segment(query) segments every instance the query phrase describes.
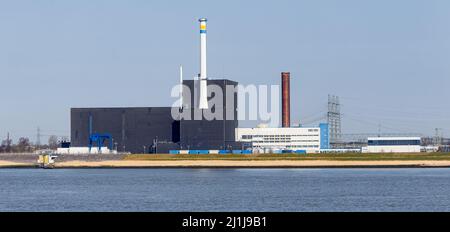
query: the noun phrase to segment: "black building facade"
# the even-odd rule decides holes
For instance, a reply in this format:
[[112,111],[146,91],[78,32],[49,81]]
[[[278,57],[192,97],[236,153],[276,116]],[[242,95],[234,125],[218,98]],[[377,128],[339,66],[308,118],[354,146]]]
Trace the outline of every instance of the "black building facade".
[[107,133],[111,135],[113,140],[114,148],[120,152],[143,153],[155,152],[162,153],[166,153],[171,149],[178,149],[178,143],[180,139],[180,125],[179,121],[173,119],[171,115],[171,107],[133,107],[129,108],[71,108],[71,146],[76,147],[84,147],[88,146],[90,133]]
[[[180,123],[181,127],[180,136],[180,148],[188,150],[203,149],[238,149],[235,142],[235,130],[238,126],[237,113],[237,93],[234,89],[238,83],[230,80],[222,79],[220,80],[208,80],[207,84],[208,86],[209,105],[210,111],[216,113],[216,116],[222,116],[218,119],[212,119],[205,116],[207,110],[202,110],[198,109],[198,81],[190,80],[183,81],[183,84],[188,87],[190,93],[183,92],[183,116],[190,115],[190,117],[181,118]],[[215,97],[214,106],[210,100]],[[227,91],[227,86],[233,91],[231,92]],[[227,111],[229,109],[228,116],[232,115],[232,117],[227,117]],[[223,94],[217,94],[217,89]]]
[[[111,135],[114,148],[120,152],[143,153],[167,153],[171,150],[203,150],[240,149],[240,145],[235,142],[235,130],[238,126],[237,111],[237,92],[227,92],[227,86],[232,89],[239,83],[228,80],[208,80],[208,92],[212,92],[208,100],[215,98],[214,104],[210,104],[211,111],[222,116],[217,119],[211,119],[205,116],[206,110],[199,110],[196,104],[196,99],[198,91],[197,81],[191,80],[186,80],[182,83],[190,90],[183,92],[183,109],[179,116],[189,115],[190,117],[173,117],[172,112],[179,112],[180,108],[164,107],[135,107],[113,108],[71,108],[71,147],[85,147],[89,145],[89,136],[94,133],[106,133]],[[214,91],[222,91],[222,98]]]

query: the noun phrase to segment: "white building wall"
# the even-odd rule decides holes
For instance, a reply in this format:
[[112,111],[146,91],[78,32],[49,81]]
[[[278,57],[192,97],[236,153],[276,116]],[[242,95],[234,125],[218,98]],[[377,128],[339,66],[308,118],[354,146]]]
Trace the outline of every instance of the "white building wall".
[[116,153],[116,151],[112,151],[108,149],[110,148],[105,147],[103,147],[101,148],[101,152],[99,153],[98,147],[92,147],[91,151],[89,153],[89,147],[72,147],[68,148],[57,148],[57,149],[56,153],[59,154],[99,154],[106,154]]
[[[367,147],[362,150],[365,153],[412,153],[421,152],[421,148],[420,144],[421,138],[419,137],[369,137],[368,139],[369,143]],[[377,144],[371,144],[370,141],[372,141]],[[414,143],[410,143],[411,140]]]
[[267,152],[271,152],[275,150],[304,150],[308,153],[315,153],[320,151],[320,127],[302,128],[296,128],[292,127],[290,128],[236,128],[236,141],[252,143],[254,151]]
[[419,146],[413,145],[415,146],[409,145],[405,145],[407,146],[368,146],[366,151],[365,149],[364,152],[371,153],[412,153],[421,152],[421,146]]

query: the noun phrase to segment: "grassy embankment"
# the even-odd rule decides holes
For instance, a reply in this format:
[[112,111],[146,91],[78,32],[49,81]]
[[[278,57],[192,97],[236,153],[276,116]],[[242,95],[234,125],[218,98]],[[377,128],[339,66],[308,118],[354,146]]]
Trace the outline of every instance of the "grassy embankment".
[[128,155],[123,159],[128,160],[238,160],[236,161],[243,160],[321,160],[344,161],[384,161],[401,160],[405,161],[424,160],[437,160],[450,161],[450,153],[385,153],[375,154],[353,153],[344,153],[342,154],[268,154],[236,155],[229,154],[223,155],[215,155],[211,154],[205,155],[181,155],[159,154],[138,154]]

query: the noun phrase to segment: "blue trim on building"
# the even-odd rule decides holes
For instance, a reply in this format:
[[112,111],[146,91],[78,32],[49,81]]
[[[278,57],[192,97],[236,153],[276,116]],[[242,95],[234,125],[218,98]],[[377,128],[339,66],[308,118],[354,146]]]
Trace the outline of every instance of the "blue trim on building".
[[295,150],[294,153],[299,154],[306,154],[307,153],[306,150]]
[[203,33],[207,34],[206,33],[206,30],[200,30],[201,35]]
[[[252,154],[252,151],[250,150],[210,150],[187,150],[187,153],[185,154]],[[169,154],[182,154],[180,150],[169,150]]]
[[320,149],[329,149],[330,145],[329,136],[329,127],[328,123],[321,123],[319,124],[320,132]]
[[188,154],[209,154],[209,150],[190,150],[189,149]]

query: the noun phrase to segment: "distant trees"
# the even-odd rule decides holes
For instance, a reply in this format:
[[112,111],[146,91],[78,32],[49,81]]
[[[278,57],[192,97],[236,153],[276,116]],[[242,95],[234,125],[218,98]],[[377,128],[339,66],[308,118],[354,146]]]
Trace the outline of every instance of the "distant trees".
[[51,149],[57,149],[59,147],[60,143],[58,141],[58,137],[54,135],[51,135],[48,140],[48,148]]
[[12,141],[13,140],[9,138],[9,135],[8,138],[2,141],[0,147],[0,152],[11,152]]
[[57,136],[53,135],[51,135],[48,139],[48,144],[46,145],[42,145],[38,148],[33,144],[31,142],[29,138],[25,137],[21,137],[16,141],[18,142],[14,144],[13,140],[8,136],[7,138],[1,141],[0,146],[0,153],[26,153],[33,152],[38,149],[57,149],[60,145],[60,141],[59,141]]
[[31,144],[29,138],[24,137],[20,137],[16,146],[16,152],[31,152],[33,150],[31,146]]

